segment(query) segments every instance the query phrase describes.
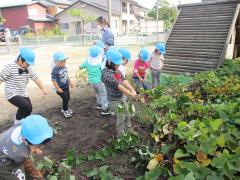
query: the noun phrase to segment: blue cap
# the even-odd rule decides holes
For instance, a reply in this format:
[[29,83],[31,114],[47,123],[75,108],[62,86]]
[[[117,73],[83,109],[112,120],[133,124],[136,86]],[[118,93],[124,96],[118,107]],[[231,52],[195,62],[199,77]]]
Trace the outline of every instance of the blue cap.
[[147,50],[144,48],[143,47],[140,51],[139,57],[140,55],[141,60],[146,61],[150,60],[149,59],[150,54],[149,54],[148,50]]
[[49,125],[46,119],[43,117],[39,115],[31,115],[22,120],[21,127],[21,133],[24,138],[34,145],[36,145],[40,144],[47,139],[52,138],[53,134],[53,130]]
[[159,52],[160,50],[161,55],[162,54],[166,53],[165,48],[165,44],[163,43],[158,43],[156,46],[156,48]]
[[106,55],[107,59],[111,61],[116,65],[121,65],[122,61],[122,57],[120,53],[118,51],[114,50],[108,50],[106,53]]
[[60,52],[56,52],[53,56],[53,60],[56,61],[62,61],[67,59],[67,58],[64,53]]
[[131,59],[131,55],[130,51],[124,48],[119,48],[118,50],[120,54],[121,54],[123,58],[126,58],[129,62]]
[[91,47],[89,51],[90,53],[91,58],[92,57],[97,57],[101,52],[102,54],[102,49],[99,47],[95,45],[96,46]]
[[25,60],[27,64],[32,65],[34,65],[35,59],[35,55],[34,51],[30,48],[24,47],[25,48],[20,48],[20,56]]
[[106,48],[105,44],[100,40],[96,41],[96,44],[95,45],[103,49]]

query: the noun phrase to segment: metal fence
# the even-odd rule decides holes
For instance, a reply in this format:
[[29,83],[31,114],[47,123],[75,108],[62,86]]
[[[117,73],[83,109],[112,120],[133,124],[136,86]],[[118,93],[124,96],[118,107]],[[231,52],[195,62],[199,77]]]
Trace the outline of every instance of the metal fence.
[[[52,44],[59,44],[73,46],[79,45],[80,46],[85,46],[92,45],[94,41],[98,40],[99,36],[95,34],[72,34],[68,36],[64,35],[54,36],[42,36],[26,37],[22,37],[21,40],[21,45],[32,46],[42,46]],[[146,35],[140,34],[132,34],[121,36],[115,36],[115,45],[118,46],[138,45],[142,45],[154,43],[161,41],[161,42],[165,42],[166,38],[167,35],[163,33],[159,33],[159,34]]]

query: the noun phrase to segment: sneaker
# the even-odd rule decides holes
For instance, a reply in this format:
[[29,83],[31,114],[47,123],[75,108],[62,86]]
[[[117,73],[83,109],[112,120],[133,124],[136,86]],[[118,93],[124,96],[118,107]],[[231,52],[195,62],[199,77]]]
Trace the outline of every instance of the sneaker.
[[110,115],[111,113],[111,112],[108,108],[107,110],[103,110],[101,111],[101,115]]
[[73,110],[69,108],[68,107],[68,111],[73,114],[75,113],[74,110]]
[[102,109],[102,105],[97,105],[96,109],[101,110]]
[[69,112],[69,110],[65,111],[64,110],[63,114],[65,118],[71,118],[72,117],[72,113]]
[[[73,110],[69,108],[68,107],[68,111],[72,114],[76,113],[73,111],[75,110]],[[64,113],[64,110],[62,108],[61,113]]]

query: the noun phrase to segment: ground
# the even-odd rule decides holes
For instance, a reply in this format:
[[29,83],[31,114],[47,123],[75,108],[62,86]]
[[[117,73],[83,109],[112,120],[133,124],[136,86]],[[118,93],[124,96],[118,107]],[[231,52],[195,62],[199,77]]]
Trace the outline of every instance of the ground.
[[[57,129],[57,133],[49,144],[44,148],[45,155],[49,156],[55,160],[59,160],[65,157],[68,150],[75,148],[79,151],[85,153],[91,149],[97,149],[107,143],[108,140],[116,136],[116,118],[111,116],[105,117],[101,116],[99,111],[96,110],[96,106],[94,94],[90,86],[86,85],[82,88],[78,87],[71,88],[71,97],[70,106],[75,112],[74,116],[70,119],[65,119],[60,112],[61,108],[61,100],[56,94],[51,83],[50,77],[52,58],[52,54],[56,51],[63,51],[69,58],[67,65],[71,79],[75,82],[75,75],[78,69],[79,65],[87,56],[88,47],[75,47],[53,46],[49,46],[45,47],[37,48],[35,50],[37,57],[37,61],[34,69],[38,74],[44,85],[49,95],[43,95],[39,89],[31,82],[29,85],[27,90],[33,105],[33,114],[40,114],[47,118],[53,126]],[[0,132],[13,124],[13,117],[16,112],[16,108],[9,103],[4,97],[4,82],[0,86],[0,105],[1,109],[0,114]],[[0,66],[0,70],[6,64],[12,62],[16,57],[18,53],[12,52],[14,53],[2,55]],[[136,59],[140,47],[134,47],[129,49],[131,50],[133,59]],[[130,62],[128,68],[128,72],[132,71],[133,62]],[[148,48],[152,50],[153,46]]]

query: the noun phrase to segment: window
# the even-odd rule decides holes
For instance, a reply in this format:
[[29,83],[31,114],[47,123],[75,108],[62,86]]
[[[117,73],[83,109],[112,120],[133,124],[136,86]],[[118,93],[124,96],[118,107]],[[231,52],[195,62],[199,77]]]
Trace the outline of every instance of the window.
[[95,21],[91,22],[91,24],[92,28],[96,29],[97,27],[97,23],[98,22]]
[[133,4],[130,4],[130,14],[134,14],[134,8]]
[[117,20],[112,20],[112,28],[117,29],[118,27],[118,25]]
[[61,25],[61,29],[69,29],[69,23],[62,23]]
[[122,11],[123,13],[127,13],[127,3],[126,2],[122,2]]
[[33,16],[37,16],[37,9],[29,9],[28,12],[30,17]]

